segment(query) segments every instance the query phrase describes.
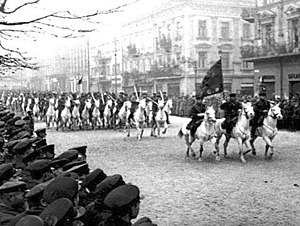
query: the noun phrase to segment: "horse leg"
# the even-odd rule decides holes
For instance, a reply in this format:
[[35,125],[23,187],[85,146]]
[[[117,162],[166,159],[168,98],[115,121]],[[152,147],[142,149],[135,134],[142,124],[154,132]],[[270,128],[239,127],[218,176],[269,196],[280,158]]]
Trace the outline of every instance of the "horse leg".
[[214,147],[215,145],[215,152],[217,156],[216,159],[217,157],[220,158],[219,155],[219,144],[221,137],[222,136],[217,136],[215,142]]
[[265,152],[265,159],[269,158],[268,157],[268,151],[269,147],[271,151],[270,154],[269,159],[271,159],[274,153],[273,152],[273,146],[272,141],[269,137],[265,136],[263,138],[266,143]]
[[250,139],[246,139],[244,142],[247,149],[244,153],[244,155],[245,155],[251,151],[252,149],[250,142]]
[[[185,134],[186,145],[188,146],[188,150],[190,150],[191,156],[192,157],[196,157],[196,155],[192,147],[193,142],[194,141],[190,142],[189,135],[188,133],[186,136]],[[187,157],[189,157],[188,154]]]
[[202,158],[203,148],[203,141],[200,141],[199,157],[198,160],[200,162],[202,162]]
[[165,134],[166,134],[166,133],[168,126],[167,122],[165,122],[164,125],[164,129],[162,133]]
[[244,159],[243,146],[243,142],[241,138],[239,137],[238,136],[237,140],[239,148],[239,152],[240,158],[242,163],[246,163],[246,160]]
[[250,143],[252,151],[252,154],[255,155],[256,155],[256,150],[254,145],[254,141],[255,141],[257,137],[255,134],[252,138],[251,136]]
[[142,138],[144,130],[144,122],[141,127],[141,133],[140,138]]
[[227,148],[231,137],[230,136],[226,136],[226,138],[224,144],[223,143],[224,149],[224,157],[227,157]]

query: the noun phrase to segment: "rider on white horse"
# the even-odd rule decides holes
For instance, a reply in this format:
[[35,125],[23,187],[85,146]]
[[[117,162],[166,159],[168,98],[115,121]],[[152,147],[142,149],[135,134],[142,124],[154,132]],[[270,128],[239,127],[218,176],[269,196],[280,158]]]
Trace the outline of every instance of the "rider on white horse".
[[242,104],[236,100],[236,95],[235,93],[231,93],[229,96],[229,101],[226,102],[221,105],[219,109],[224,110],[225,121],[224,122],[222,125],[222,129],[226,129],[226,132],[228,136],[230,136],[233,128],[237,121],[239,113],[242,108]]
[[202,95],[198,94],[196,96],[196,102],[192,107],[190,113],[190,117],[192,117],[192,119],[188,125],[187,125],[186,129],[190,130],[190,136],[191,140],[194,140],[194,137],[198,127],[199,127],[202,122],[204,118],[204,114],[206,110],[206,108],[202,101],[203,101],[203,99]]
[[270,102],[264,97],[266,97],[266,93],[264,92],[260,92],[259,95],[260,99],[253,105],[255,114],[254,118],[251,121],[251,127],[252,125],[251,133],[251,137],[254,137],[255,133],[257,128],[263,125],[264,118],[266,117],[268,112],[270,108]]

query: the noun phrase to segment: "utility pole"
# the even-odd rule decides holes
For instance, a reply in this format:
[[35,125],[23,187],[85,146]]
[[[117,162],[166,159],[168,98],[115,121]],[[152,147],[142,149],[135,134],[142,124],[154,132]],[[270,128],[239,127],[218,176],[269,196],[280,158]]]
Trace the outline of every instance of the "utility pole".
[[87,73],[88,71],[87,84],[87,92],[90,92],[91,79],[90,70],[90,60],[89,45],[89,38],[87,38],[87,65],[88,69]]
[[115,59],[115,64],[114,66],[115,70],[114,68],[115,74],[115,94],[117,94],[117,41],[116,37],[114,41],[115,47],[115,55],[114,53]]

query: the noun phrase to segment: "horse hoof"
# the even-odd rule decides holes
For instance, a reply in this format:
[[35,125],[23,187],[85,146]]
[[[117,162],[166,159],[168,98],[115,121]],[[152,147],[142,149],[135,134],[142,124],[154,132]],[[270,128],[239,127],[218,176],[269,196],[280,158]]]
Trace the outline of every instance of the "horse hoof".
[[198,162],[202,162],[202,158],[198,158]]
[[256,154],[256,151],[257,150],[253,149],[252,152],[252,153],[255,157]]
[[246,162],[246,160],[245,159],[241,159],[241,161],[244,165]]
[[216,156],[216,161],[220,161],[221,160],[220,156]]
[[193,158],[197,156],[195,154],[191,154],[191,158],[192,156]]

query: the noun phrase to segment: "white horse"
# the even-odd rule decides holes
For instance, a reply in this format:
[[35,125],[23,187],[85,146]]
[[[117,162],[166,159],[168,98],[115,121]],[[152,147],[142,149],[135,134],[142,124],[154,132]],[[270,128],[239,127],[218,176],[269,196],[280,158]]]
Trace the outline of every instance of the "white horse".
[[98,126],[98,128],[100,128],[102,123],[100,116],[101,116],[100,111],[100,100],[94,98],[94,107],[92,113],[92,127],[95,128]]
[[267,117],[264,118],[262,126],[257,128],[256,131],[255,135],[251,138],[250,142],[252,149],[253,156],[254,155],[256,155],[256,150],[254,146],[254,142],[255,140],[258,136],[264,138],[262,139],[266,142],[265,151],[265,158],[269,157],[268,156],[268,149],[270,148],[271,152],[270,153],[270,159],[271,159],[274,153],[273,149],[274,149],[272,142],[278,132],[277,125],[277,120],[282,120],[283,116],[281,112],[281,107],[280,109],[279,104],[275,104],[274,102],[270,102],[271,107],[270,108],[268,112]]
[[[186,124],[185,122],[179,131],[178,134],[179,138],[185,137],[186,147],[187,145],[186,157],[189,157],[189,152],[191,152],[191,156],[193,157],[197,156],[196,155],[194,151],[193,152],[192,145],[196,138],[200,141],[200,147],[199,152],[200,152],[198,160],[202,161],[203,144],[207,141],[211,141],[213,144],[215,141],[215,124],[216,120],[215,113],[213,106],[208,106],[210,107],[207,107],[205,112],[204,115],[204,119],[198,128],[195,134],[195,138],[191,142],[190,139],[190,130],[185,129],[190,121],[189,120]],[[215,160],[219,161],[220,159],[219,155],[217,155]]]
[[32,110],[30,107],[32,103],[32,99],[30,98],[28,98],[28,100],[26,110],[26,115],[27,113],[27,112]]
[[75,100],[74,103],[74,104],[71,115],[72,124],[73,130],[74,130],[80,126],[82,125],[82,123],[79,110],[80,102],[79,100]]
[[158,111],[156,113],[155,119],[155,123],[154,123],[152,128],[152,132],[151,134],[156,137],[155,133],[155,129],[157,129],[157,135],[159,138],[160,134],[160,127],[163,127],[164,129],[162,133],[165,134],[167,130],[168,126],[167,121],[167,114],[164,109],[164,101],[162,100],[158,100]]
[[131,101],[125,101],[122,106],[120,110],[119,109],[118,118],[119,120],[118,124],[122,126],[123,126],[124,130],[125,133],[127,129],[127,136],[130,136],[129,131],[128,133],[129,129],[128,128],[130,127],[130,123],[128,121],[128,117],[129,117],[132,104]]
[[[70,100],[69,96],[65,102],[65,106],[61,113],[61,120],[60,120],[63,131],[64,129],[69,127],[70,128],[72,123],[71,120],[71,109],[70,111],[71,105],[71,98]],[[57,127],[58,129],[58,125],[57,123]]]
[[146,119],[145,114],[146,103],[146,99],[143,99],[139,101],[139,105],[138,105],[137,109],[134,114],[134,121],[136,126],[137,132],[137,138],[140,139],[142,138],[144,130],[145,123]]
[[249,126],[250,118],[251,120],[254,116],[254,111],[251,102],[247,102],[249,103],[242,103],[242,109],[239,113],[237,122],[235,126],[233,128],[231,135],[227,135],[226,134],[226,130],[223,129],[221,125],[225,120],[225,118],[219,119],[217,119],[216,124],[216,136],[217,138],[215,143],[215,147],[217,156],[219,155],[219,142],[223,134],[227,136],[226,137],[226,139],[224,143],[224,155],[226,158],[227,154],[227,149],[229,141],[231,137],[236,139],[237,142],[239,147],[239,153],[242,163],[246,163],[246,160],[244,159],[243,144],[244,142],[247,149],[247,150],[251,149],[250,142],[250,130]]
[[171,115],[173,107],[173,103],[172,99],[168,99],[164,106],[163,110],[166,112],[168,118],[170,115]]
[[49,104],[46,114],[46,120],[47,128],[51,127],[50,126],[50,123],[52,123],[52,129],[54,128],[55,116],[55,110],[54,106],[55,104],[55,100],[54,98],[50,98],[49,100]]
[[84,129],[87,129],[90,124],[90,115],[89,111],[91,108],[92,104],[90,99],[86,99],[88,100],[85,100],[85,103],[84,108],[81,114],[82,126],[83,124]]
[[34,98],[34,105],[32,111],[33,109],[33,116],[35,117],[36,121],[38,121],[40,117],[40,113],[39,102],[39,98]]
[[109,100],[107,100],[105,108],[103,113],[104,119],[104,127],[109,128],[111,128],[112,124],[112,117],[111,110],[113,106],[113,102],[110,98]]

